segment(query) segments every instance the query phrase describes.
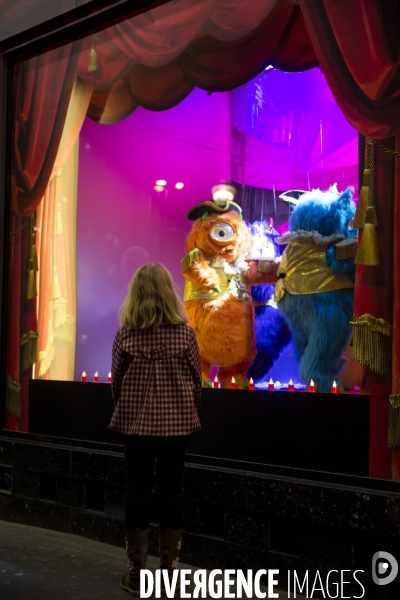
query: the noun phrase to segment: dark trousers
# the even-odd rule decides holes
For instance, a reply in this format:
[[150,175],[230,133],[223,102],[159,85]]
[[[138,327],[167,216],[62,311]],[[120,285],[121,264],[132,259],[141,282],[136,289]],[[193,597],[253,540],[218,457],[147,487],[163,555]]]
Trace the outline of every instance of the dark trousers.
[[133,436],[124,436],[124,445],[126,465],[125,506],[125,518],[126,530],[133,531],[138,529],[143,530],[149,528],[149,504],[152,489],[154,466],[156,470],[158,498],[159,498],[159,526],[165,528],[170,528],[174,530],[182,528],[184,494],[183,479],[184,465],[187,447],[190,436],[176,436],[164,437],[131,435]]

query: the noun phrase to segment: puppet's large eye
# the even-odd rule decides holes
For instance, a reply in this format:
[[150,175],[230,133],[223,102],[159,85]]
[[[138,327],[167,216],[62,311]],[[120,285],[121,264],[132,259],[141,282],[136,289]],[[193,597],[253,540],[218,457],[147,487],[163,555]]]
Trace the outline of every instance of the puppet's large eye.
[[235,237],[236,233],[233,227],[229,223],[221,222],[214,225],[210,232],[210,237],[214,240],[223,242],[232,240]]

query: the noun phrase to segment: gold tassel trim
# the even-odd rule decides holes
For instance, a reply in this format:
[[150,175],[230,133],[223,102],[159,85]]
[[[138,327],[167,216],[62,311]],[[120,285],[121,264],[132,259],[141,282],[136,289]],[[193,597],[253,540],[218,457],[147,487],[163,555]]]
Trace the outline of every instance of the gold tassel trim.
[[18,419],[20,419],[21,415],[20,387],[20,384],[12,380],[10,376],[7,373],[6,380],[5,401],[5,405],[6,411],[14,415]]
[[376,318],[370,314],[366,313],[357,318],[353,316],[350,322],[353,325],[363,325],[368,327],[372,331],[376,331],[381,333],[389,337],[393,336],[392,335],[392,327],[389,322],[381,318]]
[[29,331],[22,336],[20,342],[21,351],[20,355],[21,369],[24,371],[29,368],[36,362],[37,358],[37,347],[38,333],[33,331]]
[[344,260],[352,258],[356,256],[357,252],[357,238],[348,238],[344,240],[335,244],[335,258],[338,260]]
[[88,73],[93,72],[97,70],[97,53],[94,44],[92,44],[89,56]]
[[27,289],[27,294],[26,296],[28,300],[37,297],[36,278],[34,267],[32,259],[30,259],[29,262],[28,278]]
[[38,271],[38,261],[37,257],[36,240],[36,235],[34,232],[31,236],[30,261],[31,259],[32,263],[32,267],[35,273]]
[[365,218],[366,211],[369,204],[369,200],[371,175],[371,169],[367,168],[364,170],[363,177],[362,186],[360,190],[357,207],[354,220],[354,226],[357,228],[361,228],[364,226]]
[[186,255],[182,260],[182,272],[184,272],[191,266],[193,262],[202,258],[203,258],[203,255],[200,249],[196,248],[195,248]]
[[37,252],[36,248],[36,244],[32,244],[31,246],[31,250],[30,259],[32,261],[32,265],[34,272],[37,272],[39,270],[38,265]]
[[45,350],[39,352],[39,377],[43,377],[47,372],[50,368],[55,356],[54,338],[51,338]]
[[378,238],[374,224],[375,220],[375,210],[373,206],[369,206],[366,211],[365,220],[363,231],[360,244],[358,248],[355,264],[370,266],[376,266],[380,264]]
[[53,328],[56,330],[64,325],[66,319],[67,311],[67,300],[62,297],[58,297],[53,302]]
[[394,449],[400,446],[400,394],[395,395],[390,395],[389,400],[390,400],[389,409],[388,434],[387,444],[390,449]]
[[363,228],[363,232],[355,260],[355,265],[376,266],[380,264],[379,255],[379,244],[376,229],[378,222],[374,206],[375,196],[375,140],[372,138],[367,138],[365,152],[365,167],[362,186],[360,191],[359,200],[354,223],[356,227]]
[[360,317],[353,317],[350,321],[353,327],[353,359],[359,363],[384,376],[389,376],[391,367],[392,340],[391,342],[392,330],[390,323],[380,318],[376,318],[369,314],[365,314]]
[[36,235],[34,221],[34,214],[36,213],[32,213],[30,217],[30,241],[31,239],[30,246],[30,260],[33,262],[30,265],[34,271],[35,272],[39,271],[38,270],[38,263],[36,245]]

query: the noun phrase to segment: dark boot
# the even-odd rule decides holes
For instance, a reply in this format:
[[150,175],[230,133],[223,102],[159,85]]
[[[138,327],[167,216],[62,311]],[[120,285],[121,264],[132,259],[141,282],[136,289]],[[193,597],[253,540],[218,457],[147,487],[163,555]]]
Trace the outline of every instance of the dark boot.
[[149,529],[144,530],[126,531],[126,544],[128,560],[128,573],[122,576],[120,583],[121,587],[135,596],[140,596],[140,570],[146,567],[149,539]]
[[[167,569],[169,580],[171,583],[173,573],[178,567],[179,559],[179,555],[181,547],[181,539],[182,529],[177,530],[173,530],[169,528],[160,528],[159,533],[159,544],[160,566],[161,569]],[[165,588],[162,579],[161,588],[162,593],[165,593]],[[176,589],[178,589],[180,584],[178,579]]]

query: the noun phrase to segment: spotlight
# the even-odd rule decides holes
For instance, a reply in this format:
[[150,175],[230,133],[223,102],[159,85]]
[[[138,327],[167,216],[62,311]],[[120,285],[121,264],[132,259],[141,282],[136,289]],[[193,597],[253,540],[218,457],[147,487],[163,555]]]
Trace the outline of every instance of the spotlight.
[[158,192],[162,192],[164,189],[164,187],[160,185],[155,185],[154,188],[154,190]]
[[213,199],[217,204],[221,204],[223,206],[229,201],[233,201],[236,191],[236,190],[233,186],[226,184],[218,184],[220,185],[213,186],[211,190]]
[[156,186],[165,186],[167,185],[167,181],[163,179],[160,179],[156,181]]
[[182,182],[178,182],[175,184],[175,188],[179,190],[183,189],[184,187],[184,183]]

